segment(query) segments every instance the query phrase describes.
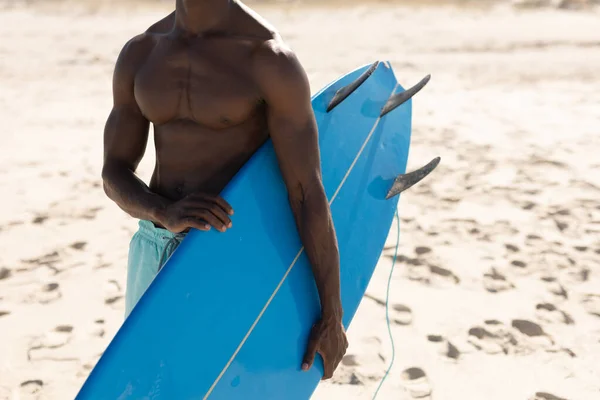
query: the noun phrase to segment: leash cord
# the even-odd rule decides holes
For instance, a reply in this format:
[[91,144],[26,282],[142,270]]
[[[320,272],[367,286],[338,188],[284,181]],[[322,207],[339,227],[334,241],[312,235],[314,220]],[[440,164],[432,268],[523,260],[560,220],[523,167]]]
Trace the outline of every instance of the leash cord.
[[386,322],[392,349],[392,355],[390,363],[375,392],[373,396],[373,400],[375,400],[380,390],[388,376],[393,366],[395,358],[395,350],[394,339],[392,334],[390,321],[389,314],[389,301],[390,289],[392,277],[398,254],[400,235],[400,223],[398,211],[397,209],[395,213],[395,217],[397,224],[397,237],[394,255],[388,279],[386,296],[385,307]]

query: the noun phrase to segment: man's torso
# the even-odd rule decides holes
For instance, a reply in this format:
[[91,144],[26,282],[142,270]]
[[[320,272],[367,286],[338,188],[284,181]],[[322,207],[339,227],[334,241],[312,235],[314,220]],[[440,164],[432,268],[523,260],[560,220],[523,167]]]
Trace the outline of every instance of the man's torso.
[[203,37],[182,37],[172,32],[145,32],[143,39],[143,56],[135,71],[134,88],[135,99],[144,116],[154,125],[156,164],[150,185],[152,191],[172,200],[177,200],[191,193],[199,191],[218,194],[242,166],[268,137],[265,107],[259,90],[255,83],[253,65],[253,54],[257,48],[273,38],[272,32],[243,10],[232,10],[236,24],[234,32],[217,33]]

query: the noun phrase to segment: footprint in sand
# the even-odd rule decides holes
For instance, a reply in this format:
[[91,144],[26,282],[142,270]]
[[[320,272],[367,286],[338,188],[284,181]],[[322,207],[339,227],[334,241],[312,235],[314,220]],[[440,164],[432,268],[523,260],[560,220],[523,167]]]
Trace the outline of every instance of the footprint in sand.
[[431,399],[431,397],[433,390],[428,378],[424,370],[417,367],[412,367],[405,370],[401,373],[401,381],[402,385],[412,398],[419,399]]
[[53,302],[61,298],[62,294],[60,290],[59,284],[55,282],[50,283],[46,284],[40,289],[42,290],[37,292],[34,296],[37,302],[41,304],[48,304]]
[[521,208],[524,210],[528,211],[534,209],[536,206],[537,208],[537,203],[530,201],[521,201],[520,204]]
[[456,284],[460,283],[460,279],[451,271],[447,269],[433,265],[430,265],[430,272],[435,275],[437,275],[448,281],[450,281]]
[[574,284],[578,284],[586,282],[589,280],[591,270],[587,267],[583,266],[574,266],[576,267],[569,268],[563,272],[565,280],[569,282]]
[[60,256],[57,250],[36,258],[24,260],[22,261],[27,264],[32,265],[32,268],[27,269],[29,270],[34,269],[40,266],[44,266],[52,270],[56,274],[61,271],[55,265],[61,261]]
[[[21,396],[39,394],[42,390],[44,384],[42,380],[36,379],[32,380],[28,380],[21,383],[20,386],[21,390],[20,391]],[[26,397],[29,398],[31,397]]]
[[110,296],[105,298],[105,304],[108,305],[112,305],[120,301],[124,297],[121,295],[116,295],[114,296]]
[[563,349],[558,348],[555,344],[551,336],[544,332],[541,326],[528,320],[514,319],[510,327],[497,320],[486,320],[484,326],[475,326],[468,331],[468,337],[467,341],[478,350],[482,351],[488,354],[524,354],[533,352],[539,349],[555,352]]
[[336,370],[332,379],[332,383],[338,384],[357,385],[364,385],[364,382],[369,378],[363,377],[357,370],[356,372],[356,368],[362,364],[357,360],[357,355],[347,355],[342,359],[340,367]]
[[538,324],[528,320],[514,319],[511,323],[512,327],[520,333],[528,338],[535,347],[542,347],[543,349],[550,350],[553,348],[555,343],[553,338],[543,330],[543,328]]
[[27,354],[27,359],[30,361],[46,358],[39,354],[44,353],[46,356],[48,352],[44,350],[61,348],[70,342],[71,336],[62,332],[49,332],[41,336],[34,338],[29,344]]
[[332,378],[330,382],[336,384],[351,385],[355,386],[358,385],[363,386],[365,381],[368,379],[352,369],[347,369],[343,365],[337,369]]
[[540,279],[545,282],[547,287],[548,291],[555,296],[560,300],[564,300],[568,299],[568,293],[564,287],[555,276],[544,276]]
[[351,385],[355,386],[358,385],[363,386],[366,379],[356,372],[343,373],[345,372],[342,368],[340,371],[335,374],[338,376],[335,376],[331,379],[332,383],[335,383],[343,385]]
[[483,281],[484,287],[488,292],[492,293],[496,293],[514,288],[514,285],[503,275],[498,272],[495,268],[491,268],[490,272],[485,273]]
[[87,244],[87,242],[83,241],[79,241],[71,244],[70,247],[76,250],[83,250]]
[[[414,258],[403,255],[397,255],[396,258],[396,262],[399,263],[408,264],[406,265],[420,266],[424,264],[424,261],[418,258]],[[394,255],[388,255],[389,258],[394,259]]]
[[[552,336],[545,332],[541,325],[528,320],[514,319],[511,324],[513,329],[516,330],[516,335],[521,336],[517,338],[519,346],[517,349],[520,352],[532,352],[537,350],[541,350],[552,353],[563,352],[567,353],[571,357],[576,357],[576,354],[570,349],[559,346],[555,341]],[[552,313],[552,318],[567,318],[568,321],[571,318],[565,313],[564,315],[552,305],[547,303],[542,303],[538,310],[553,310],[548,312]]]
[[64,361],[76,361],[78,358],[64,357],[64,354],[58,354],[56,350],[60,349],[69,344],[73,337],[73,327],[70,325],[58,325],[53,330],[48,332],[41,336],[34,338],[28,346],[27,357],[29,361],[43,360]]
[[451,343],[451,342],[440,335],[428,335],[427,338],[430,342],[435,343],[439,346],[438,351],[442,355],[451,359],[455,360],[459,358],[461,353],[456,346]]
[[596,294],[587,294],[583,296],[583,297],[581,302],[585,310],[590,314],[595,316],[600,317],[600,295]]
[[29,303],[33,303],[46,304],[52,303],[60,299],[62,295],[59,284],[55,282],[50,282],[38,288],[34,291],[28,294],[25,301]]
[[534,396],[529,399],[530,400],[567,400],[566,398],[560,397],[557,396],[546,392],[537,392]]
[[356,366],[361,365],[357,362],[356,355],[348,354],[344,356],[341,362],[342,365],[347,366]]
[[556,282],[553,284],[549,285],[549,291],[554,295],[565,300],[568,299],[568,293],[564,286],[563,287],[561,283]]
[[516,345],[517,341],[501,322],[493,320],[487,321],[484,327],[478,326],[472,327],[468,332],[468,342],[477,349],[489,354],[509,353],[509,348]]
[[512,266],[521,270],[526,270],[527,266],[527,265],[524,261],[518,260],[512,260],[510,264]]
[[543,328],[539,325],[533,322],[525,320],[516,319],[512,321],[512,326],[519,331],[524,334],[531,337],[541,336],[545,335]]
[[104,328],[104,320],[102,319],[97,319],[99,320],[95,320],[89,331],[89,333],[93,336],[103,338],[106,332]]
[[101,357],[99,355],[98,357],[91,360],[82,364],[80,369],[79,370],[76,374],[77,377],[82,378],[87,378],[90,374],[90,373],[96,364],[98,359]]
[[407,306],[400,304],[395,304],[391,307],[394,311],[394,316],[392,322],[398,325],[404,325],[402,326],[410,325],[413,321],[413,314],[411,309]]
[[96,256],[96,265],[92,268],[97,269],[99,269],[109,267],[113,264],[106,262],[105,262],[103,258],[105,256],[101,253],[97,253]]
[[408,279],[424,283],[429,285],[433,284],[438,285],[454,285],[459,283],[460,279],[452,271],[432,264],[427,265],[413,266],[408,267]]
[[[391,306],[392,313],[391,322],[396,324],[405,326],[411,324],[413,320],[413,316],[412,311],[409,307],[401,304],[395,304]],[[380,306],[385,307],[385,301],[379,299],[374,296],[367,293],[363,296],[373,301]]]
[[11,270],[3,267],[4,268],[0,268],[0,280],[8,279],[12,274]]
[[432,251],[432,249],[428,247],[424,246],[416,246],[414,250],[417,255],[418,256],[419,256],[433,252]]
[[69,333],[71,333],[72,332],[74,328],[70,325],[58,325],[55,329],[56,332]]
[[33,218],[33,219],[31,222],[34,224],[42,224],[47,220],[49,219],[49,216],[44,214],[40,214]]
[[569,228],[569,224],[567,222],[559,220],[558,218],[553,218],[555,225],[560,232],[563,232]]
[[102,211],[102,207],[95,207],[83,211],[83,212],[76,216],[76,218],[80,218],[84,219],[91,220],[96,218],[96,215],[101,209]]
[[546,243],[546,242],[541,236],[532,233],[527,235],[525,241],[526,246],[532,247],[536,249],[537,249],[542,245]]
[[505,243],[505,247],[507,250],[508,251],[512,253],[516,253],[520,251],[519,247],[513,244],[507,243]]
[[362,349],[367,350],[360,354],[348,354],[344,356],[339,367],[336,371],[332,379],[332,383],[352,385],[364,385],[369,382],[377,382],[381,380],[383,372],[386,368],[385,359],[379,352],[381,348],[381,341],[375,337],[363,339]]
[[573,324],[574,322],[571,316],[567,313],[559,309],[554,305],[550,303],[540,303],[536,305],[536,314],[539,319],[546,322],[556,323]]
[[118,305],[123,298],[121,285],[115,280],[109,280],[106,285],[106,292],[107,294],[105,298],[105,304],[115,307],[118,307]]
[[573,267],[577,265],[577,261],[571,257],[568,253],[564,253],[563,251],[555,250],[560,246],[561,246],[560,242],[554,242],[552,245],[552,250],[546,250],[537,256],[539,263],[548,266],[552,270],[560,270]]

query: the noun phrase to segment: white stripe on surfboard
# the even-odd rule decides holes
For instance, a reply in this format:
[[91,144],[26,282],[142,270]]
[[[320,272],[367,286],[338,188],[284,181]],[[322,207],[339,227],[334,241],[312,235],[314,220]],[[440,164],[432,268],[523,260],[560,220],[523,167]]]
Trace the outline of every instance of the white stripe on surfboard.
[[[275,297],[304,250],[302,246],[283,276],[279,283],[253,323],[227,363],[226,364],[203,398],[203,400],[206,400],[214,390],[217,385],[245,343]],[[329,201],[330,207],[333,202],[346,181],[376,129],[382,117],[378,117],[375,122],[371,130],[366,138],[352,163],[335,192]],[[393,95],[397,89],[399,85],[397,82],[389,96]]]

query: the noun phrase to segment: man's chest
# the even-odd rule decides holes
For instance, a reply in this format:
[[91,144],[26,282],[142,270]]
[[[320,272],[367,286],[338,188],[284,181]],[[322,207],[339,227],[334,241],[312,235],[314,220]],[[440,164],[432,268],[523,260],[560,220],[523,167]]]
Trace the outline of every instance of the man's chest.
[[239,124],[248,119],[255,111],[260,99],[260,94],[252,78],[249,50],[244,47],[225,44],[220,48],[214,45],[208,46],[180,46],[169,43],[159,44],[136,74],[134,89],[136,100],[145,116],[156,125],[161,125],[176,119],[189,119],[209,127],[222,128]]

